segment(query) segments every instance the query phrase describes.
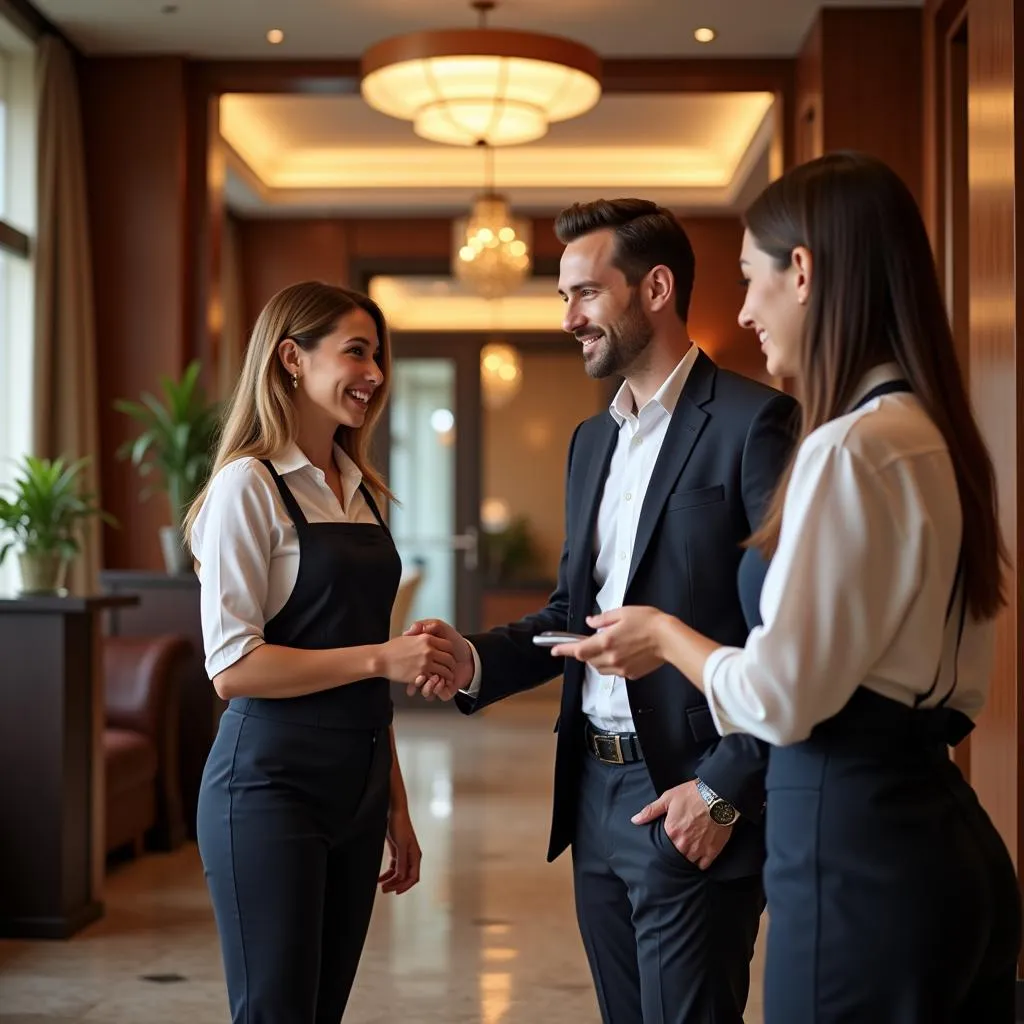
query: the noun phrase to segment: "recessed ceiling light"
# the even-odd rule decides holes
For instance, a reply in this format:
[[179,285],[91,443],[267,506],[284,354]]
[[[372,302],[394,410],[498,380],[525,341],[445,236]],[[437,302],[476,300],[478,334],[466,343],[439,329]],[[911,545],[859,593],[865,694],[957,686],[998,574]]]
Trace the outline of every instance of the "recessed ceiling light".
[[269,44],[276,45],[282,43],[284,40],[284,32],[280,29],[275,28],[268,31],[266,37]]
[[710,43],[716,38],[716,34],[715,30],[709,27],[699,27],[694,32],[694,37],[697,42],[702,43]]

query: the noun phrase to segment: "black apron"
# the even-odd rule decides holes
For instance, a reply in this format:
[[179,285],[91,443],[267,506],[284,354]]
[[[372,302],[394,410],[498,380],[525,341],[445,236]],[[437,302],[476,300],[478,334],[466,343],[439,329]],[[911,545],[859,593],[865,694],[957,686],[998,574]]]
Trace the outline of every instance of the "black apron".
[[[388,731],[393,711],[388,680],[373,678],[294,698],[234,698],[223,716],[205,769],[199,802],[197,834],[220,937],[233,1024],[303,1024],[341,1019],[360,957],[374,901],[388,817],[391,753]],[[389,639],[391,611],[402,567],[391,537],[368,490],[361,490],[378,524],[309,523],[283,478],[265,461],[298,534],[299,566],[294,588],[283,608],[264,625],[266,642],[296,649],[314,650],[383,643]]]
[[[402,570],[400,557],[375,502],[365,485],[359,488],[379,525],[331,522],[309,523],[289,488],[268,460],[264,463],[273,478],[297,532],[300,552],[298,574],[291,594],[282,609],[265,624],[264,639],[271,644],[310,650],[385,643],[389,638],[391,614]],[[228,705],[238,711],[302,724],[355,729],[381,729],[391,724],[393,708],[389,682],[379,677],[295,698],[275,699],[235,698]]]
[[[1003,843],[948,753],[948,745],[959,743],[973,727],[968,717],[946,705],[956,686],[955,668],[947,691],[937,698],[941,663],[930,691],[910,707],[861,687],[838,714],[815,727],[807,741],[771,749],[767,779],[765,886],[770,924],[765,982],[765,1024],[835,1024],[865,1020],[875,1024],[1012,1024],[1016,951],[1019,945],[1020,912],[1015,873]],[[966,612],[952,616],[962,579],[962,549],[947,611],[946,628],[957,621],[957,657]],[[857,408],[884,394],[911,391],[904,381],[895,381],[870,391]],[[747,586],[757,570],[748,565]]]

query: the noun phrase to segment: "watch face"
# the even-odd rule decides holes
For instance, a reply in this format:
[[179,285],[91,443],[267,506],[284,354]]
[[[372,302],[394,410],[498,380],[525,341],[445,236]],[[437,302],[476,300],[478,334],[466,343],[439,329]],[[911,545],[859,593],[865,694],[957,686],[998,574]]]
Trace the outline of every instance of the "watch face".
[[720,800],[710,807],[710,815],[713,821],[720,825],[731,825],[735,819],[736,815],[735,809],[725,802]]

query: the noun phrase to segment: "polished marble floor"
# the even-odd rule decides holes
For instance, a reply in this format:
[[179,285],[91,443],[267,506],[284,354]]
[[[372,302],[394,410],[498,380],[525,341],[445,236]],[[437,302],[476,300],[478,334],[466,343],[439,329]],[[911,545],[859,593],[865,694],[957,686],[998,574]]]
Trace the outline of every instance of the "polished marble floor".
[[[402,761],[425,860],[422,883],[406,895],[379,898],[345,1024],[543,1024],[547,1022],[597,1024],[599,1017],[572,911],[570,864],[566,856],[549,866],[544,859],[550,808],[554,706],[546,700],[519,700],[467,721],[450,707],[401,714],[397,724]],[[191,844],[169,855],[152,855],[114,870],[108,878],[105,918],[66,943],[0,942],[0,1022],[7,1024],[223,1024],[228,1018],[217,942],[196,849]],[[746,1022],[759,1024],[762,950],[759,944]]]

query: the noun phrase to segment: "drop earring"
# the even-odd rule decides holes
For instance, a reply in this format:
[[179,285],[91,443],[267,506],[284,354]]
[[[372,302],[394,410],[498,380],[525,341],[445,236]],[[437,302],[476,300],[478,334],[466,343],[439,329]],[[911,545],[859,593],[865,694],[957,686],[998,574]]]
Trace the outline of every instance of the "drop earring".
[[291,381],[293,390],[297,390],[298,386],[298,376],[296,372],[291,375]]

